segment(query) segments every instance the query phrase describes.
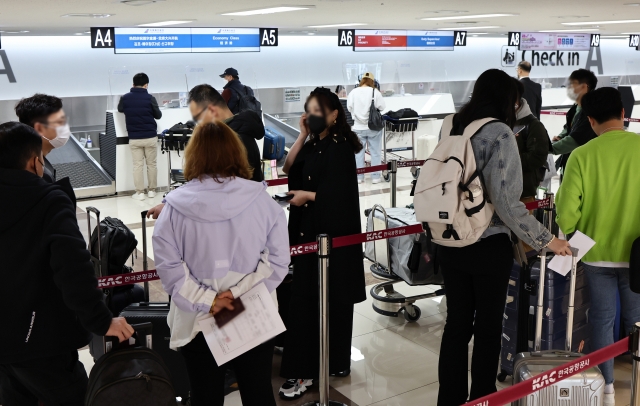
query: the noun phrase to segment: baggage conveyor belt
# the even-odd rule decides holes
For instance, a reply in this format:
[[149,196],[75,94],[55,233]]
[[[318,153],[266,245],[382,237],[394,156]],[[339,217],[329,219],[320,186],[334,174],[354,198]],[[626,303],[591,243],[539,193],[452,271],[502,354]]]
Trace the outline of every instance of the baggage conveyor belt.
[[55,149],[48,154],[47,159],[55,169],[57,179],[61,179],[65,177],[69,177],[77,198],[83,198],[99,196],[111,195],[115,194],[115,182],[85,149],[75,137],[71,136],[65,147]]
[[[264,123],[265,127],[270,127],[276,130],[280,133],[285,137],[285,144],[286,148],[291,148],[291,147],[298,137],[300,130],[284,122],[277,118],[272,115],[264,113]],[[299,120],[300,115],[298,115],[297,120]]]

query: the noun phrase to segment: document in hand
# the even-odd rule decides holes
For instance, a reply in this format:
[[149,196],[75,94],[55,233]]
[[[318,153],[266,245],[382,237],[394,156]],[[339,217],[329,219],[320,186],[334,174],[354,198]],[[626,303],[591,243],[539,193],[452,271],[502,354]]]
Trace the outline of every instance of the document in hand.
[[[595,241],[580,231],[576,231],[572,238],[569,241],[570,246],[578,249],[578,262],[596,243]],[[571,271],[572,261],[572,256],[556,256],[549,262],[548,267],[554,271],[564,276],[566,276]]]
[[200,321],[200,326],[207,343],[218,365],[222,365],[278,335],[286,330],[271,295],[262,282],[240,297],[246,309],[222,327],[218,327],[213,317]]

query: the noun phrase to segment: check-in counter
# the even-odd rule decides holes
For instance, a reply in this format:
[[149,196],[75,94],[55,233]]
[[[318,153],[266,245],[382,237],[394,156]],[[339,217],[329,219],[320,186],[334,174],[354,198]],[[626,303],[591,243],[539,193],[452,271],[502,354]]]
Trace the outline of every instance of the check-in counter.
[[[129,140],[124,115],[116,110],[107,110],[107,129],[106,138],[115,137],[115,169],[114,167],[116,186],[116,192],[131,192],[135,190],[133,178],[133,166],[131,152],[128,144]],[[161,110],[163,115],[161,119],[157,120],[157,130],[158,134],[167,129],[180,122],[185,123],[192,119],[191,114],[188,108],[162,108]],[[169,176],[168,178],[169,165],[167,155],[162,153],[160,141],[158,141],[157,155],[158,183],[158,188],[165,188],[169,186]],[[172,168],[182,168],[182,152],[178,158],[178,154],[172,152]],[[144,171],[145,185],[148,185],[146,166]],[[113,128],[110,128],[109,116],[112,116]]]

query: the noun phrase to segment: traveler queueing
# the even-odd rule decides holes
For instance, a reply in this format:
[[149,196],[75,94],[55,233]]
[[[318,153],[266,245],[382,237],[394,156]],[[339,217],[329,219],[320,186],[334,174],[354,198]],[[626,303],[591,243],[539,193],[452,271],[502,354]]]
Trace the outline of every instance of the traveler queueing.
[[521,61],[516,68],[517,77],[524,88],[524,92],[522,96],[527,102],[532,113],[536,119],[540,119],[542,104],[542,86],[529,78],[532,67],[530,62],[526,61]]
[[45,167],[43,179],[51,183],[56,182],[56,170],[45,157],[55,148],[62,148],[70,138],[71,134],[67,118],[63,109],[62,99],[54,96],[43,94],[36,94],[30,97],[21,99],[15,107],[15,112],[18,117],[20,122],[33,127],[42,138],[42,145],[43,159]]
[[[361,232],[359,201],[356,166],[354,153],[361,151],[363,147],[355,133],[349,128],[339,98],[330,89],[316,88],[305,101],[305,112],[300,121],[300,134],[289,152],[283,170],[289,174],[289,194],[293,195],[289,220],[289,244],[294,245],[315,241],[318,234],[326,233],[333,238]],[[319,371],[319,316],[318,261],[316,256],[310,255],[294,256],[293,284],[289,309],[289,321],[280,374],[286,381],[280,388],[280,397],[284,399],[297,399],[311,386]],[[350,374],[351,344],[354,304],[366,300],[362,249],[359,244],[331,250],[329,273],[329,307],[334,310],[329,319],[329,373],[334,376],[346,376]]]
[[240,112],[239,100],[245,93],[245,89],[249,90],[253,95],[253,90],[243,85],[240,80],[238,71],[234,68],[228,68],[219,76],[227,81],[223,89],[222,95],[232,113],[236,114]]
[[233,300],[263,282],[276,302],[276,288],[287,274],[290,257],[285,213],[266,191],[266,184],[251,181],[252,171],[247,159],[245,149],[235,133],[224,122],[198,124],[185,152],[184,176],[189,182],[167,195],[165,207],[155,224],[153,239],[156,267],[164,288],[171,298],[171,309],[167,320],[171,329],[170,348],[179,349],[185,360],[191,386],[191,405],[196,406],[220,406],[224,404],[225,374],[229,365],[235,370],[243,406],[275,406],[271,380],[273,341],[268,341],[250,350],[222,366],[218,366],[200,330],[199,321],[210,317],[225,308],[233,310]]
[[[513,264],[512,232],[537,251],[545,247],[559,255],[571,255],[567,241],[557,239],[530,214],[520,200],[522,192],[522,172],[516,140],[511,129],[516,121],[516,105],[519,100],[516,82],[503,71],[492,69],[481,74],[475,83],[471,99],[454,117],[452,134],[462,134],[467,126],[475,120],[492,117],[499,121],[486,124],[471,140],[475,162],[481,173],[485,190],[496,211],[490,225],[476,243],[462,248],[438,246],[437,253],[446,288],[447,314],[440,352],[438,406],[456,406],[496,391],[495,380],[501,345],[502,322],[510,272]],[[474,342],[471,370],[471,391],[468,390],[468,344],[473,336]]]
[[149,77],[143,73],[138,73],[133,78],[133,86],[129,92],[121,97],[118,106],[118,111],[124,113],[133,163],[133,170],[135,193],[131,197],[136,200],[145,200],[145,190],[143,168],[146,161],[148,188],[147,196],[151,198],[155,197],[157,185],[157,124],[155,120],[163,117],[155,98],[148,93]]
[[[366,72],[361,79],[359,87],[357,87],[350,92],[347,99],[347,103],[348,109],[351,113],[354,121],[352,128],[357,135],[364,147],[369,146],[369,152],[371,155],[371,165],[376,166],[381,164],[382,134],[382,130],[376,131],[370,130],[368,125],[371,105],[373,100],[375,107],[378,111],[383,111],[386,107],[385,102],[381,93],[375,86],[374,76],[371,72]],[[357,167],[361,168],[365,167],[365,147],[356,154]],[[373,172],[371,175],[372,183],[376,184],[381,182],[381,176],[380,172]],[[358,183],[364,183],[364,173],[358,176]]]
[[[575,150],[568,159],[563,181],[557,195],[557,224],[566,235],[579,230],[596,241],[595,246],[582,258],[591,299],[588,319],[591,335],[591,350],[595,351],[614,343],[613,333],[616,314],[616,297],[619,293],[622,319],[627,333],[640,318],[640,295],[631,291],[629,263],[633,241],[640,237],[640,211],[638,207],[640,192],[638,185],[640,137],[636,134],[625,130],[624,110],[620,93],[616,88],[605,87],[588,93],[582,97],[582,112],[598,138]],[[611,359],[599,365],[605,380],[604,406],[614,406],[614,361]]]
[[0,336],[0,388],[2,405],[37,405],[39,401],[47,405],[83,406],[88,380],[85,367],[78,359],[78,349],[90,343],[91,333],[101,336],[115,336],[121,341],[129,339],[135,330],[122,317],[114,318],[104,302],[104,293],[99,289],[90,255],[78,226],[76,214],[76,198],[68,177],[53,183],[42,178],[45,172],[42,135],[33,128],[22,123],[8,122],[0,126],[0,210],[7,215],[0,216],[0,246],[2,250],[2,266],[0,270],[0,321],[3,327]]

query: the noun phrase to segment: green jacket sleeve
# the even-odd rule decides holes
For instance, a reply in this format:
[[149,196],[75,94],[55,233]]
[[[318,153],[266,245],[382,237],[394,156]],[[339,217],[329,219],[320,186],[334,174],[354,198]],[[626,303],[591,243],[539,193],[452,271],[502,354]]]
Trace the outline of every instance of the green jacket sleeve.
[[560,140],[553,143],[552,146],[552,152],[557,155],[562,155],[571,153],[574,150],[579,147],[579,145],[572,136],[569,135],[564,137]]
[[556,197],[557,223],[565,235],[572,233],[576,230],[577,224],[581,217],[582,201],[583,190],[582,171],[580,167],[580,163],[576,154],[572,154],[569,158],[565,171],[565,176]]
[[526,151],[520,154],[523,169],[526,168],[531,171],[537,170],[545,164],[547,160],[549,144],[549,139],[548,134],[544,126],[537,120],[531,123],[527,139]]

